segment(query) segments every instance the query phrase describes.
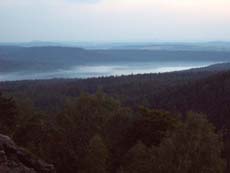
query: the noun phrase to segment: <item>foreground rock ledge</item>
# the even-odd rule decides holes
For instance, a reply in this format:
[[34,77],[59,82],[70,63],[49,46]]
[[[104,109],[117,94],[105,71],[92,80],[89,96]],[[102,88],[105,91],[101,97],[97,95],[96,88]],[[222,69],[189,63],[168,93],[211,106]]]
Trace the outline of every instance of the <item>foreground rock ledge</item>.
[[37,158],[24,149],[23,149],[19,147],[7,136],[0,134],[0,173],[55,173],[55,170],[53,165],[48,164]]

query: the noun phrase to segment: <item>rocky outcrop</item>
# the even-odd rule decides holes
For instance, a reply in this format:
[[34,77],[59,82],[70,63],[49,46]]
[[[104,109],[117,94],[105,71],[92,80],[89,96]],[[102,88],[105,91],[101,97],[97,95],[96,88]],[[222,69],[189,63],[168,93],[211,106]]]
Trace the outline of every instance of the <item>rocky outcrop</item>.
[[0,133],[0,173],[55,173],[55,170],[53,165],[48,164],[37,158],[24,149],[17,146],[8,136],[2,135]]

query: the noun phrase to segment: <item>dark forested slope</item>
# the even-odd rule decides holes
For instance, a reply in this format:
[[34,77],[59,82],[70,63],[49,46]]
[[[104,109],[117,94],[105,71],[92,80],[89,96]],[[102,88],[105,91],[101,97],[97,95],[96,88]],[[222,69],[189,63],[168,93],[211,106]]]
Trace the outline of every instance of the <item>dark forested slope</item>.
[[198,112],[202,112],[210,116],[211,119],[220,126],[225,127],[230,127],[230,71],[207,77],[206,79],[199,80],[194,82],[190,82],[184,85],[174,88],[170,87],[166,91],[159,93],[157,97],[148,98],[152,105],[152,107],[156,107],[181,112],[185,112],[189,110],[197,111]]
[[57,107],[61,107],[65,99],[69,97],[77,97],[83,92],[94,94],[98,89],[115,98],[120,99],[123,104],[128,105],[134,107],[142,104],[146,106],[151,106],[153,101],[159,95],[170,90],[170,92],[176,88],[187,83],[198,80],[203,79],[207,77],[220,72],[225,71],[230,69],[230,63],[225,63],[221,64],[213,65],[208,67],[189,70],[185,71],[168,73],[156,74],[150,74],[134,75],[115,77],[105,77],[85,79],[64,79],[42,80],[19,81],[11,82],[0,82],[0,89],[6,93],[21,98],[26,98],[31,100],[37,107],[48,110],[52,108],[52,110]]
[[[11,136],[20,145],[27,148],[38,156],[55,165],[58,173],[72,172],[101,173],[137,173],[141,172],[150,173],[154,172],[159,173],[164,172],[169,173],[174,172],[186,173],[184,172],[207,173],[211,172],[223,173],[226,167],[226,173],[230,171],[230,143],[229,122],[230,74],[227,63],[208,68],[196,69],[186,71],[160,74],[150,74],[88,79],[82,80],[77,79],[67,80],[62,79],[8,82],[0,83],[4,97],[0,96],[0,130]],[[205,113],[208,119],[213,123],[215,127],[199,114],[188,111]],[[5,98],[7,96],[13,96],[14,100]]]
[[42,109],[50,109],[54,107],[60,107],[63,103],[66,98],[71,97],[77,97],[83,92],[94,94],[98,90],[105,92],[105,93],[118,99],[124,104],[134,107],[140,104],[149,105],[149,102],[146,102],[148,97],[152,97],[165,90],[170,87],[175,87],[186,83],[192,81],[204,78],[218,72],[200,71],[187,71],[185,72],[180,72],[157,74],[151,74],[135,75],[116,77],[95,78],[85,79],[64,79],[42,80],[17,81],[13,82],[1,82],[0,88],[5,94],[7,93],[12,96],[23,99],[24,98],[30,99],[36,106]]

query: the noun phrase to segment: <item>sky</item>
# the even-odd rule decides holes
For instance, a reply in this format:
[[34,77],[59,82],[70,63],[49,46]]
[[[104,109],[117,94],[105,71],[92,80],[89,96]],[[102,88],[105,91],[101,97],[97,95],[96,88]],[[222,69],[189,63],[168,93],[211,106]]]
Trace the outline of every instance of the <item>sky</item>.
[[23,42],[39,40],[40,41],[95,41],[108,42],[121,41],[134,42],[159,41],[230,41],[230,0],[0,0],[0,42]]

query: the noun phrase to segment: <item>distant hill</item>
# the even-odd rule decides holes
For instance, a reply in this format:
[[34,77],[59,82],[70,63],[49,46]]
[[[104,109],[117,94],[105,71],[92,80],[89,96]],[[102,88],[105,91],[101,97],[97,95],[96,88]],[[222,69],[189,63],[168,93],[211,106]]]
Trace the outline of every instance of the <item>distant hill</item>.
[[184,70],[187,71],[192,71],[190,72],[195,71],[208,71],[217,72],[226,71],[230,70],[230,63],[217,63],[217,64],[206,66],[208,67],[195,68],[188,70]]
[[[77,65],[82,65],[120,62],[118,63],[129,62],[148,62],[153,61],[164,62],[171,61],[176,62],[178,61],[183,62],[206,61],[219,62],[223,62],[230,61],[230,51],[187,51],[153,50],[126,49],[124,50],[120,49],[100,50],[88,50],[80,48],[72,47],[49,46],[43,47],[29,47],[7,46],[0,46],[0,61],[6,63],[0,63],[0,72],[4,72],[31,71],[50,71],[60,69],[64,69],[73,67]],[[4,68],[5,64],[7,64],[7,68]]]
[[87,49],[133,49],[156,50],[160,50],[181,51],[230,51],[230,42],[224,41],[201,42],[93,42],[71,41],[62,41],[58,42],[50,41],[32,41],[30,42],[14,42],[8,43],[0,42],[0,46],[5,46],[3,45],[11,46],[32,47],[43,47],[52,46],[73,47],[81,47]]

